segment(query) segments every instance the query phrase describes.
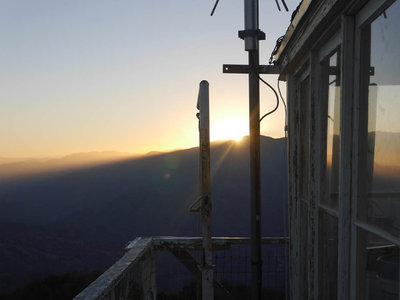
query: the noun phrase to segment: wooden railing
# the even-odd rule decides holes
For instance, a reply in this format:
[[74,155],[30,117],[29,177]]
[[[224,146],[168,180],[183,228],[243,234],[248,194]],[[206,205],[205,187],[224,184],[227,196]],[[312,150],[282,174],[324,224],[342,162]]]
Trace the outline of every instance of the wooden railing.
[[[153,300],[157,297],[156,274],[156,264],[155,255],[157,251],[163,251],[167,250],[172,253],[199,282],[201,282],[201,270],[199,264],[188,251],[201,249],[202,245],[202,238],[198,237],[155,237],[145,238],[139,237],[127,245],[125,255],[113,265],[104,273],[73,299],[79,300],[84,299],[88,300],[91,299],[136,299]],[[214,237],[212,240],[213,250],[229,250],[232,245],[250,245],[250,238],[242,237]],[[284,237],[262,238],[262,243],[271,245],[276,244],[284,244],[288,242],[288,238]],[[217,280],[214,284],[218,285]]]

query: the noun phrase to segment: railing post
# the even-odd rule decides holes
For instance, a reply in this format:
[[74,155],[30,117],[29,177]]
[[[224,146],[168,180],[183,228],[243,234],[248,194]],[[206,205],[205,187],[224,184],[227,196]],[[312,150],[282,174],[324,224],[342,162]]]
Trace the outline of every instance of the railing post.
[[140,262],[136,277],[137,283],[140,288],[142,292],[141,299],[146,300],[156,300],[157,296],[156,275],[156,260],[154,248],[150,248],[143,256]]
[[201,199],[201,205],[200,209],[202,225],[202,245],[203,259],[201,264],[202,276],[202,299],[206,300],[214,299],[213,276],[212,253],[211,215],[212,205],[210,195],[210,149],[209,126],[209,85],[207,81],[203,80],[200,83],[197,107],[199,110],[199,133],[200,137],[199,158],[199,199]]

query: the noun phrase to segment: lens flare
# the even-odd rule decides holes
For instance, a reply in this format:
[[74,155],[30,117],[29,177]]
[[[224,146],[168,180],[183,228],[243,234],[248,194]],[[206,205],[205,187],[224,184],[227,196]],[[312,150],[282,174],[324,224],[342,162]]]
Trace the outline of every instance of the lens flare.
[[223,140],[233,140],[240,141],[243,136],[248,135],[248,124],[245,119],[235,118],[230,119],[224,119],[215,123],[211,123],[210,134],[210,141]]

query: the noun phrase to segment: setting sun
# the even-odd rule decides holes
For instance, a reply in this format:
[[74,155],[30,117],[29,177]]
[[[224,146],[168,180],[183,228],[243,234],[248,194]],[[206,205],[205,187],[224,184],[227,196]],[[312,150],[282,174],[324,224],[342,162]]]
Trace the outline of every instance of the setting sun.
[[224,119],[218,122],[211,124],[210,133],[210,137],[211,141],[222,140],[233,140],[240,141],[243,136],[248,135],[248,123],[246,119],[236,118],[232,118],[230,119]]

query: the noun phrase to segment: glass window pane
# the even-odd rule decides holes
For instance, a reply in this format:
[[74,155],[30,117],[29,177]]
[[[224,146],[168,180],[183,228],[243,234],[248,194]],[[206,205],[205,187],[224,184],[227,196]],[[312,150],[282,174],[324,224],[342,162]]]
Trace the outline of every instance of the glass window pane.
[[369,25],[363,34],[370,38],[370,49],[365,50],[366,61],[369,61],[369,69],[363,73],[369,73],[368,100],[368,127],[366,165],[367,178],[365,196],[368,200],[363,219],[386,230],[391,234],[400,236],[400,102],[400,41],[398,31],[400,24],[400,1],[397,1]]
[[339,174],[340,144],[340,59],[339,50],[336,50],[328,59],[328,63],[324,65],[329,66],[328,78],[325,80],[328,80],[327,108],[326,123],[327,121],[326,162],[327,194],[327,198],[323,199],[323,203],[337,210],[338,204]]
[[337,299],[337,275],[338,253],[338,225],[337,218],[328,214],[321,209],[320,211],[319,242],[319,279],[320,277],[319,286],[319,299]]
[[357,256],[357,264],[359,277],[358,286],[358,299],[364,299],[368,300],[376,299],[399,300],[399,275],[400,271],[399,258],[399,247],[377,236],[358,228],[358,236],[360,240]]

